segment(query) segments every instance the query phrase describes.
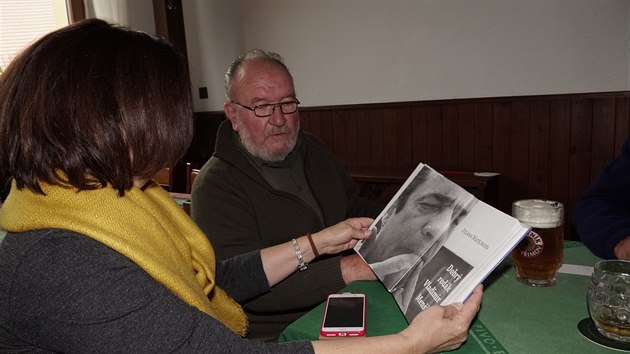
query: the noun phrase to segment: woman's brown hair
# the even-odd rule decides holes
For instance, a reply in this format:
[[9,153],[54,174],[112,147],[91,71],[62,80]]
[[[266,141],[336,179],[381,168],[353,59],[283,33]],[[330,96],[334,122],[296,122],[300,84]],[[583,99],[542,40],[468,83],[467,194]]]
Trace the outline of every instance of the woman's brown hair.
[[162,168],[173,166],[186,151],[192,137],[192,106],[190,85],[184,59],[170,44],[141,32],[112,25],[102,20],[90,19],[62,28],[43,37],[27,48],[13,60],[0,77],[0,179],[13,178],[19,188],[28,188],[42,194],[38,181],[64,186],[70,185],[82,190],[100,188],[110,183],[121,195],[132,186],[134,178],[150,178]]

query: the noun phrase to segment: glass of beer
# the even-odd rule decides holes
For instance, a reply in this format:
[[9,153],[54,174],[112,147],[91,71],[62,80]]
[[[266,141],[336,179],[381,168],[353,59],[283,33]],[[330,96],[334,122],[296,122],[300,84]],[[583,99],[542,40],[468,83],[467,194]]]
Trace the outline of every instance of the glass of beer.
[[588,294],[587,299],[590,317],[594,322],[597,329],[602,335],[615,340],[626,342],[630,342],[630,262],[619,260],[602,260],[595,264],[588,289]]
[[512,259],[516,269],[516,279],[525,284],[532,286],[553,286],[556,282],[556,274],[563,260],[563,247],[564,231],[563,227],[564,207],[562,203],[555,201],[536,199],[514,201],[512,208],[512,215],[524,225],[532,229],[512,252]]

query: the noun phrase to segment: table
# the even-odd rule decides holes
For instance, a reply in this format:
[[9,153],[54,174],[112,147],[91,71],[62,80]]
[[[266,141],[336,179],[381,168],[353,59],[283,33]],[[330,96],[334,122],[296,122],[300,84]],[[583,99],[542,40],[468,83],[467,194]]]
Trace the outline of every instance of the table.
[[[610,353],[615,351],[596,344],[582,336],[577,329],[577,323],[588,316],[586,297],[591,268],[599,259],[595,256],[580,242],[572,241],[565,241],[564,249],[565,261],[557,278],[557,283],[554,287],[536,288],[524,285],[515,280],[514,266],[508,265],[492,273],[484,283],[484,297],[480,312],[471,325],[468,340],[457,352],[466,353]],[[392,297],[378,281],[359,281],[351,284],[342,290],[348,292],[362,292],[367,294],[368,311],[367,318],[367,335],[372,336],[396,333],[407,327],[406,320]],[[280,342],[301,339],[317,339],[324,304],[322,304],[293,323],[280,335]],[[582,274],[570,274],[574,270]]]
[[169,192],[169,194],[176,202],[181,207],[185,210],[187,214],[190,214],[190,206],[191,194],[189,193],[181,193]]

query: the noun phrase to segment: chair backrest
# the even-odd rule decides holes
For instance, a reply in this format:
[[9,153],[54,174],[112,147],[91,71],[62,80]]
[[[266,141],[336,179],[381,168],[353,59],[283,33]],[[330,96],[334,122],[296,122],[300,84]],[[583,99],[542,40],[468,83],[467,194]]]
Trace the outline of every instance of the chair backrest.
[[195,179],[199,173],[199,169],[192,168],[192,165],[188,162],[186,166],[187,172],[187,176],[186,193],[191,193],[192,191],[192,187]]
[[182,206],[182,207],[187,214],[190,215],[191,211],[191,202],[189,201],[185,201]]
[[166,168],[159,171],[154,175],[153,179],[160,185],[165,189],[170,192],[172,188],[172,172],[170,168]]

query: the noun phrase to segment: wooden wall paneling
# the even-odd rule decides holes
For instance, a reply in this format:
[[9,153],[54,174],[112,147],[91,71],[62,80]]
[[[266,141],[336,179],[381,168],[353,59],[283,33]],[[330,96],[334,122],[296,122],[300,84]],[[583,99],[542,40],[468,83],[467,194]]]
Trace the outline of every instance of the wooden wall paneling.
[[629,105],[629,96],[623,97],[616,97],[615,113],[615,117],[614,154],[614,158],[617,158],[620,154],[624,143],[630,135],[630,126],[629,122],[630,118]]
[[394,107],[383,109],[383,129],[382,134],[384,142],[382,146],[383,150],[383,167],[389,171],[395,170],[398,166],[398,158],[399,150],[398,145],[400,142],[400,136],[398,136],[398,118],[396,114],[396,108]]
[[488,172],[493,171],[493,152],[494,148],[493,131],[493,107],[492,103],[487,103],[480,103],[475,106],[475,122],[474,126],[475,144],[475,172]]
[[[534,197],[557,200],[565,203],[567,227],[571,227],[572,211],[579,196],[608,163],[617,157],[625,140],[630,136],[630,91],[621,92],[462,99],[302,108],[302,128],[320,137],[335,153],[346,167],[377,175],[397,170],[397,175],[379,177],[381,182],[389,177],[400,178],[400,171],[413,168],[419,162],[424,162],[439,170],[491,171],[501,173],[498,183],[498,208],[509,213],[513,200]],[[213,112],[201,112],[197,116],[215,116]],[[205,144],[197,138],[193,144]]]
[[439,106],[431,105],[433,106],[421,105],[415,105],[411,107],[412,154],[413,163],[416,165],[421,162],[427,162],[427,158],[428,154],[427,149],[428,144],[427,139],[428,135],[427,131],[428,111],[437,108],[439,111]]
[[493,141],[492,158],[493,165],[492,166],[491,171],[500,173],[506,176],[510,171],[510,155],[511,141],[510,137],[511,109],[511,104],[508,102],[500,102],[492,104],[492,137]]
[[547,199],[560,201],[566,204],[568,202],[569,190],[569,162],[570,148],[571,102],[568,100],[555,100],[550,102],[549,119],[550,128],[549,163],[549,187],[547,195]]
[[378,108],[369,111],[370,130],[371,152],[371,157],[370,166],[378,169],[382,169],[386,167],[384,159],[384,154],[383,150],[384,144],[383,129],[384,131],[383,112],[383,108]]
[[415,137],[415,140],[419,138],[425,140],[427,151],[426,158],[423,162],[431,166],[436,169],[441,169],[444,154],[443,150],[444,142],[443,129],[444,111],[443,106],[439,105],[435,105],[433,106],[427,107],[425,119],[426,121],[426,135],[421,137]]
[[[492,156],[493,165],[491,171],[502,174],[498,179],[498,191],[511,190],[510,169],[511,140],[510,138],[511,106],[510,102],[495,102],[492,106],[493,111],[492,130],[493,147]],[[497,204],[500,210],[510,213],[511,207],[511,198],[505,193],[498,193],[498,200]]]
[[476,171],[475,150],[476,150],[475,127],[475,108],[476,104],[472,103],[467,103],[465,104],[458,104],[457,130],[458,132],[457,156],[458,163],[456,169],[460,171]]
[[457,104],[447,103],[442,106],[442,120],[441,131],[439,135],[443,139],[439,142],[442,147],[442,154],[438,164],[431,166],[439,170],[457,170],[459,167],[459,159],[458,148],[459,144],[458,113],[458,109]]
[[299,111],[300,117],[300,130],[305,131],[316,135],[312,127],[313,116],[317,113],[313,111]]
[[530,114],[529,157],[528,196],[535,198],[540,198],[544,199],[548,192],[549,167],[550,137],[549,110],[549,104],[547,100],[530,102]]
[[226,118],[222,111],[216,111],[214,112],[195,112],[193,120],[194,128],[193,137],[191,143],[182,159],[173,166],[172,192],[184,193],[186,189],[187,175],[186,169],[187,163],[191,163],[194,168],[200,168],[211,157],[215,149],[216,135],[219,126]]
[[511,188],[505,192],[510,203],[516,200],[528,197],[529,155],[529,142],[530,144],[529,131],[530,107],[528,102],[524,101],[515,101],[512,106],[512,113],[510,129],[511,144],[510,165]]
[[[316,129],[318,137],[328,144],[330,143],[330,139],[327,139],[328,134],[332,133],[331,132],[327,132],[324,128],[322,122],[322,117],[326,115],[328,111],[324,110],[325,111],[320,111],[315,115],[312,117],[314,118],[311,124],[312,124],[312,128]],[[334,146],[333,145],[329,145],[333,150]]]
[[[585,98],[572,99],[571,132],[571,145],[569,161],[569,193],[565,205],[565,212],[566,218],[565,225],[572,225],[572,212],[580,195],[590,184],[592,131],[592,100]],[[567,236],[570,238],[573,236],[570,231]]]
[[569,160],[569,192],[565,204],[565,238],[579,238],[573,227],[573,211],[580,196],[583,192],[590,184],[590,177],[591,155],[593,114],[592,105],[592,99],[586,98],[577,98],[572,100],[571,115],[571,144]]
[[312,133],[310,126],[312,112],[308,111],[299,111],[300,117],[300,129],[304,131],[310,132]]
[[359,130],[363,130],[366,128],[357,123],[357,115],[356,111],[348,110],[344,110],[340,116],[343,120],[336,124],[343,124],[345,128],[346,146],[346,157],[345,166],[348,168],[355,168],[359,166],[359,159],[363,152],[359,148]]
[[348,156],[348,141],[346,131],[346,126],[345,121],[344,110],[335,110],[331,112],[331,117],[330,122],[332,126],[331,129],[333,141],[333,150],[338,160],[343,166],[347,166]]
[[407,106],[397,108],[395,113],[397,125],[396,130],[398,150],[397,166],[394,166],[398,169],[400,169],[412,171],[418,163],[414,160],[413,153],[413,132],[411,106],[407,105]]
[[195,113],[193,119],[194,129],[193,140],[189,149],[185,156],[185,162],[189,162],[194,161],[199,166],[203,165],[211,156],[214,151],[217,131],[220,124],[227,119],[222,111],[220,112],[211,112]]
[[339,154],[334,143],[334,131],[335,127],[333,123],[332,110],[327,110],[320,112],[319,118],[320,130],[320,136],[325,143],[335,152],[335,155]]
[[370,137],[371,137],[371,124],[368,109],[360,109],[356,111],[356,127],[358,138],[358,148],[359,154],[357,158],[357,167],[364,168],[372,166],[372,145]]
[[591,157],[591,164],[589,173],[590,177],[589,185],[593,182],[608,163],[613,160],[615,152],[615,146],[611,142],[611,138],[615,136],[615,98],[597,98],[593,100],[592,136],[590,153]]
[[[306,120],[308,121],[308,130],[304,129],[307,131],[319,137],[323,140],[322,132],[321,128],[320,119],[321,112],[320,111],[317,111],[313,112],[309,112]],[[330,146],[331,150],[333,147],[331,144]]]

